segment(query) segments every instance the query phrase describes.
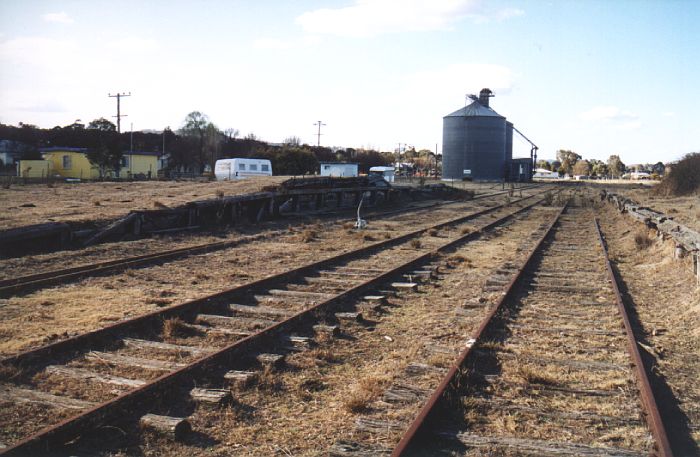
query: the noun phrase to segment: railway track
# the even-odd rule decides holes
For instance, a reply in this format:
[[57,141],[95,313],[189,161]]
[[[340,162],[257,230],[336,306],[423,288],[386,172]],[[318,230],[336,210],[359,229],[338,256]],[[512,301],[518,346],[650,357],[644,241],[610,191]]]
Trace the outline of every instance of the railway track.
[[[5,440],[12,442],[3,455],[34,455],[58,448],[96,426],[134,420],[176,398],[188,398],[197,403],[219,404],[230,400],[230,390],[220,388],[228,379],[233,381],[252,376],[250,367],[273,367],[281,363],[285,353],[313,344],[313,336],[338,333],[340,322],[360,319],[361,310],[353,309],[348,300],[360,300],[362,307],[374,308],[391,294],[418,287],[412,279],[432,275],[431,263],[438,253],[470,240],[536,206],[540,199],[518,208],[505,204],[489,208],[412,232],[398,237],[191,302],[185,303],[4,359],[1,364],[5,380],[2,390],[5,420],[22,416],[22,425],[12,432],[5,429]],[[159,416],[143,416],[144,425],[171,427],[174,433],[184,420]],[[425,237],[427,230],[440,230],[444,237]]]
[[[600,230],[590,211],[583,208],[571,208],[548,230],[522,265],[505,264],[492,279],[493,287],[502,287],[503,293],[461,351],[457,361],[444,376],[401,437],[396,447],[375,447],[354,443],[340,443],[331,454],[352,456],[373,455],[411,456],[450,455],[499,455],[672,456],[671,449],[637,346]],[[366,442],[378,441],[390,430],[384,428],[364,437]]]
[[[263,239],[269,239],[286,232],[287,228],[275,231],[247,236],[238,239],[201,244],[113,260],[93,263],[41,272],[0,280],[0,298],[5,298],[29,292],[56,284],[63,284],[83,278],[116,273],[127,269],[162,263],[180,258],[233,248]],[[419,207],[403,208],[386,212],[372,212],[371,215],[383,217],[409,213],[413,214],[431,211],[438,207],[447,207],[464,202],[445,202]],[[501,191],[475,196],[471,201],[495,197],[507,194],[511,191]],[[529,186],[518,189],[519,191],[537,189],[539,186]]]

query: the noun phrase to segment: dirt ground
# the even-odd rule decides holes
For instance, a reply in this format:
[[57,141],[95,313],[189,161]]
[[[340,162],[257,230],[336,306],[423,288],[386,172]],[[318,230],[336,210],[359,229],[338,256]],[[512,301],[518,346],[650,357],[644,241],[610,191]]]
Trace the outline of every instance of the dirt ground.
[[75,222],[113,219],[126,215],[130,210],[149,209],[156,209],[163,206],[175,207],[191,201],[216,198],[221,191],[226,196],[256,192],[267,186],[276,185],[289,178],[288,176],[275,176],[235,181],[215,182],[171,181],[122,182],[67,183],[59,182],[49,187],[45,184],[14,185],[9,189],[0,189],[0,230],[19,226],[51,222]]
[[663,213],[672,218],[676,221],[696,231],[700,231],[700,193],[693,195],[678,197],[672,197],[656,195],[653,190],[653,185],[648,184],[612,183],[605,182],[604,184],[597,184],[590,186],[596,189],[603,189],[623,195],[643,205],[655,210]]
[[[642,352],[650,354],[646,361],[654,362],[652,383],[657,391],[658,400],[676,455],[698,455],[700,448],[700,291],[693,273],[690,258],[674,259],[672,243],[660,240],[642,224],[615,210],[609,205],[602,209],[601,220],[612,260],[619,271],[626,303],[632,306],[637,316],[637,334]],[[652,241],[648,246],[637,243],[636,238],[646,235]]]

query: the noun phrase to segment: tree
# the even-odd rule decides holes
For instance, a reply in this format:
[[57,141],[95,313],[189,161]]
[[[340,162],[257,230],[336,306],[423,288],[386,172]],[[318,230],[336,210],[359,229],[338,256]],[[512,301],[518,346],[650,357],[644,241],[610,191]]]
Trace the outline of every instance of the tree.
[[196,167],[202,172],[207,161],[211,156],[211,147],[207,148],[205,144],[207,140],[211,140],[212,133],[210,127],[211,123],[206,115],[198,111],[193,111],[188,114],[185,119],[183,125],[179,131],[179,134],[186,138],[194,151],[193,155],[189,157],[181,157],[185,161],[184,165]]
[[556,154],[557,159],[561,162],[561,167],[564,171],[564,173],[573,174],[573,168],[577,161],[581,159],[580,155],[572,151],[568,150],[558,150]]
[[239,135],[239,130],[237,129],[232,128],[228,128],[224,130],[225,137],[226,136],[230,142],[236,139]]
[[92,130],[97,130],[101,132],[116,132],[116,126],[110,121],[102,117],[94,120],[89,123],[87,129]]
[[607,164],[610,174],[614,177],[620,177],[624,173],[625,169],[625,165],[620,159],[618,155],[612,155],[607,159]]
[[574,175],[585,176],[586,176],[590,174],[590,170],[591,168],[589,162],[585,160],[581,160],[577,161],[573,168],[573,171]]
[[547,170],[551,171],[552,170],[551,166],[549,162],[545,160],[538,160],[536,164],[536,168],[538,168]]
[[116,126],[112,123],[104,118],[99,118],[90,122],[87,128],[92,137],[90,141],[91,145],[88,149],[87,153],[87,157],[91,164],[98,168],[100,178],[104,178],[110,170],[116,172],[119,169],[123,153],[120,146],[119,136],[116,130]]
[[301,141],[299,137],[295,136],[291,136],[284,139],[283,144],[286,146],[293,146],[298,147],[301,145]]
[[590,162],[590,167],[591,169],[590,174],[595,176],[602,177],[608,175],[608,168],[606,164],[600,160],[592,159]]
[[655,173],[658,175],[662,175],[664,174],[665,166],[662,162],[657,162],[656,164],[652,165],[651,169],[653,173]]

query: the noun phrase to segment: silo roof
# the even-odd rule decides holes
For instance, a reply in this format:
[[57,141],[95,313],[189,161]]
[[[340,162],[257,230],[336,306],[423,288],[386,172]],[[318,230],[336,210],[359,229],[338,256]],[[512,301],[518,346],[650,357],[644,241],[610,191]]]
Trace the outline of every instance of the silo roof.
[[444,117],[473,117],[477,116],[498,117],[505,118],[489,107],[486,107],[477,101],[475,101],[469,105],[462,108]]

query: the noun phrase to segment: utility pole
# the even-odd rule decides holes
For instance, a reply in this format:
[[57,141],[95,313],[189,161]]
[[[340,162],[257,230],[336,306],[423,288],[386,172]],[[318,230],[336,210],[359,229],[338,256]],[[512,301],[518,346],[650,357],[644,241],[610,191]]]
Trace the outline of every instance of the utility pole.
[[322,126],[326,126],[326,124],[323,124],[322,121],[319,120],[319,121],[313,124],[313,125],[318,126],[317,141],[317,146],[320,147],[320,143],[321,129]]
[[117,118],[117,128],[119,134],[121,132],[120,127],[120,121],[121,117],[125,117],[128,115],[122,115],[120,112],[120,101],[121,97],[124,97],[131,96],[130,91],[127,95],[127,93],[118,93],[114,95],[110,94],[108,94],[109,97],[118,99],[117,100],[117,116],[112,116]]

